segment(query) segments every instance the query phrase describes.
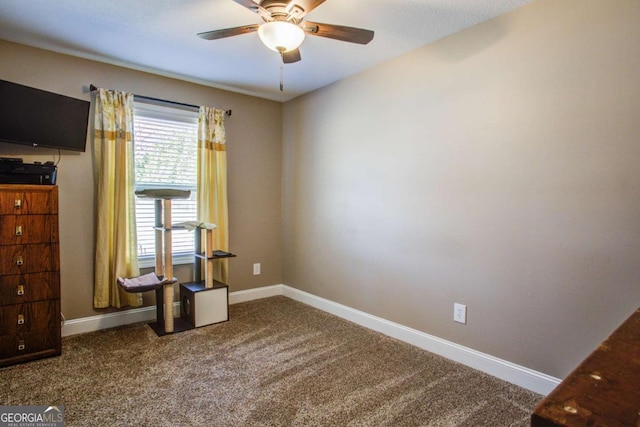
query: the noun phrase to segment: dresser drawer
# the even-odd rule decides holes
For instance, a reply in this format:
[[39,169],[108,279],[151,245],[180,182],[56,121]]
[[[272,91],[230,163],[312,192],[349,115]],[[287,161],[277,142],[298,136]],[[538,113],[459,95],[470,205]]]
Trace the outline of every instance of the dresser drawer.
[[54,242],[58,242],[58,231],[57,226],[58,222],[57,215],[2,215],[0,218],[0,245],[12,245]]
[[57,206],[57,187],[47,186],[20,186],[29,190],[27,191],[22,191],[16,188],[15,190],[10,186],[2,186],[2,191],[0,191],[0,214],[15,214],[19,215],[26,214],[41,214],[58,213]]
[[14,275],[0,276],[0,306],[16,304],[60,298],[60,272],[43,272],[41,273],[33,273],[21,275]]
[[61,349],[60,328],[51,328],[26,332],[19,334],[4,336],[0,336],[0,360],[0,366],[8,365],[10,364],[46,356],[51,356],[59,354]]
[[5,246],[0,246],[0,275],[10,275],[52,271],[59,271],[59,250],[57,242],[50,244],[13,245]]
[[37,302],[3,306],[0,310],[0,335],[9,335],[33,331],[40,329],[44,329],[60,322],[60,304],[59,300],[50,300]]

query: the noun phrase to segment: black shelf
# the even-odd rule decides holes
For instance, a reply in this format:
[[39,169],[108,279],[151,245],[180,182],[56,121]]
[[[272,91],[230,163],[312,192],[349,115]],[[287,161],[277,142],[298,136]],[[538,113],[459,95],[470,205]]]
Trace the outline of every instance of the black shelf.
[[194,256],[200,259],[220,259],[236,257],[236,255],[232,253],[218,250],[216,250],[212,252],[212,256],[208,257],[205,253],[199,252],[201,253],[194,253]]

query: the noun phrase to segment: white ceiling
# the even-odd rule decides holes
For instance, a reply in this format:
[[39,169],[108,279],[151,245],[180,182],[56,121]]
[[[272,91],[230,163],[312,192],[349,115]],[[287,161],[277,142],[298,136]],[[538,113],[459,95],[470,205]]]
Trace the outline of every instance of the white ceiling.
[[364,28],[376,31],[373,41],[366,46],[308,35],[300,48],[303,61],[284,65],[284,92],[279,92],[280,72],[280,56],[262,45],[256,32],[210,42],[197,37],[195,33],[262,22],[259,16],[231,0],[0,0],[0,39],[160,74],[278,101],[285,101],[356,73],[426,44],[526,4],[533,0],[327,0],[304,18],[310,21]]

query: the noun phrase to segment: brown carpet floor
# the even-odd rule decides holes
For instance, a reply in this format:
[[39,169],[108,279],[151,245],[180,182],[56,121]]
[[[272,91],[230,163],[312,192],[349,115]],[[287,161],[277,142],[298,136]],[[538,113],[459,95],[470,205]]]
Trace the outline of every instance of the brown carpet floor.
[[469,368],[284,297],[274,297],[230,306],[230,321],[160,338],[146,325],[138,324],[64,338],[62,356],[0,369],[0,405],[65,405],[65,426],[475,426],[527,426],[530,413],[541,396]]

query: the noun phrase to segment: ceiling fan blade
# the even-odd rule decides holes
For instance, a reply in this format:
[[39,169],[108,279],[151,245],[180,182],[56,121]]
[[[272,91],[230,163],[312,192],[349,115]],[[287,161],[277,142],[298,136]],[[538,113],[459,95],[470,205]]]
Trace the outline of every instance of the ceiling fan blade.
[[301,60],[301,57],[299,49],[292,49],[294,50],[287,51],[282,53],[282,59],[285,64],[293,63],[297,62]]
[[301,27],[308,33],[312,35],[335,39],[337,40],[361,44],[367,44],[374,38],[374,31],[351,27],[320,23],[308,22],[304,22]]
[[289,4],[287,5],[286,10],[291,16],[299,20],[314,9],[326,1],[324,0],[291,0]]
[[233,36],[240,35],[257,31],[259,24],[254,24],[245,26],[230,28],[198,33],[197,35],[202,38],[208,40],[214,40]]
[[232,0],[239,4],[252,11],[257,13],[257,12],[259,8],[259,4],[258,4],[252,0]]

